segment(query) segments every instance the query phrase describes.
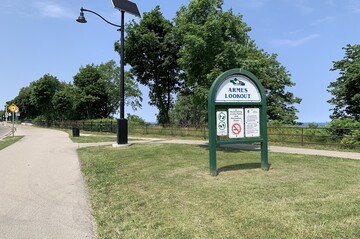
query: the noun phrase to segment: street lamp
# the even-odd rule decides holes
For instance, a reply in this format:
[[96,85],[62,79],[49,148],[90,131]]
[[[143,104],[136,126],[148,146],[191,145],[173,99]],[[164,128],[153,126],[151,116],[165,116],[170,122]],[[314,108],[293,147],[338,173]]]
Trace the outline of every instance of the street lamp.
[[87,9],[81,8],[80,11],[80,15],[76,21],[80,23],[85,23],[87,22],[84,15],[84,12],[89,12],[95,14],[107,23],[113,26],[118,27],[121,33],[120,42],[121,49],[120,50],[120,101],[119,99],[120,107],[120,117],[117,121],[117,144],[128,144],[128,122],[125,118],[125,112],[124,75],[124,16],[125,12],[132,14],[139,17],[141,16],[138,9],[136,4],[130,1],[124,0],[112,0],[113,6],[121,12],[121,26],[110,22],[103,17],[99,14],[93,11]]
[[121,26],[110,22],[103,17],[99,14],[93,11],[87,9],[81,8],[80,11],[80,15],[76,21],[80,23],[87,23],[87,19],[86,21],[84,14],[84,11],[92,13],[96,15],[106,22],[107,23],[114,26],[119,28],[119,30],[121,30]]

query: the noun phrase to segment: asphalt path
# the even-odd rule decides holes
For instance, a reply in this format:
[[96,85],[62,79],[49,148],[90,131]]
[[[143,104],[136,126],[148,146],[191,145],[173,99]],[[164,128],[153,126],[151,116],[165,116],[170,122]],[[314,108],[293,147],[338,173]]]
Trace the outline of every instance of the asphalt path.
[[20,141],[0,151],[0,238],[33,239],[71,239],[94,238],[94,226],[89,207],[86,187],[80,169],[79,161],[76,151],[77,145],[73,143],[65,132],[19,125],[15,135],[25,135]]
[[9,133],[10,133],[11,129],[9,126],[5,126],[1,124],[0,125],[0,139],[5,136]]

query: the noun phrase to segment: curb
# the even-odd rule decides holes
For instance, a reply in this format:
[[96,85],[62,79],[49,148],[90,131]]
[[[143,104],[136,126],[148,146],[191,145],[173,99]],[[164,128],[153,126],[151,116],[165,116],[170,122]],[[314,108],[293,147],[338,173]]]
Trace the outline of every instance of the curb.
[[[0,135],[0,140],[2,140],[7,137],[11,135],[12,133],[12,129],[11,128],[13,127],[8,126],[4,126],[6,127],[10,130],[9,131],[3,135]],[[16,133],[16,127],[14,128],[15,130]]]

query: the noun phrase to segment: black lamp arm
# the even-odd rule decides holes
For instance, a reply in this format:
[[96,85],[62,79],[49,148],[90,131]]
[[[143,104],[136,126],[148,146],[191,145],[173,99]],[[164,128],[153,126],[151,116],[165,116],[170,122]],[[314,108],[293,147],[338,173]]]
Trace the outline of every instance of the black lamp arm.
[[102,20],[111,25],[117,27],[121,28],[121,26],[110,22],[103,17],[99,14],[91,10],[86,9],[82,8],[81,9],[80,8],[81,12],[85,12],[84,11],[92,13],[96,15],[102,19]]

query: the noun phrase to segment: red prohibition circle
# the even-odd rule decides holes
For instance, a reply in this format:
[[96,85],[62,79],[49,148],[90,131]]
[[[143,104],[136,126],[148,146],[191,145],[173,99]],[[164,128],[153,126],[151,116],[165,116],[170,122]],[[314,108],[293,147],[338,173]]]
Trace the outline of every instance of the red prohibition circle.
[[237,135],[241,133],[241,128],[240,124],[236,123],[234,123],[231,128],[233,134]]

